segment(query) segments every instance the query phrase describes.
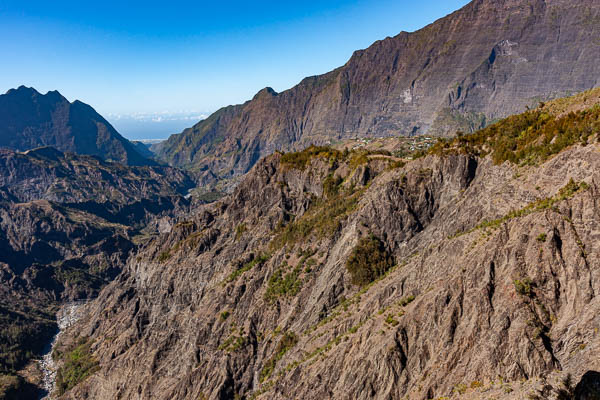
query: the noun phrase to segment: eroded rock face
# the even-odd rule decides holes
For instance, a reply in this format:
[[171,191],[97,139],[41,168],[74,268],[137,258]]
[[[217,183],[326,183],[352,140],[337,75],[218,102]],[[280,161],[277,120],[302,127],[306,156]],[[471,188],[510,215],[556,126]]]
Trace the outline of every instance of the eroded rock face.
[[[600,181],[600,146],[592,144],[568,149],[538,167],[516,167],[510,164],[493,165],[489,159],[465,155],[421,158],[402,167],[373,158],[358,166],[346,160],[314,158],[305,169],[288,165],[278,153],[259,162],[231,196],[218,203],[200,208],[193,219],[179,224],[132,257],[123,273],[88,307],[88,314],[69,335],[91,337],[93,353],[100,363],[100,370],[66,394],[64,398],[182,399],[251,397],[267,399],[370,399],[401,398],[422,399],[462,395],[466,398],[523,398],[538,385],[536,377],[571,373],[577,383],[587,371],[600,371],[599,301],[598,192]],[[398,265],[371,285],[361,288],[352,285],[345,263],[358,241],[369,235],[379,237]],[[336,187],[330,183],[336,176],[345,180]]]
[[324,75],[307,78],[290,90],[278,93],[269,88],[263,90],[245,104],[223,108],[205,120],[153,147],[158,156],[174,165],[203,171],[203,184],[209,185],[216,180],[246,173],[260,158],[279,150],[287,151],[304,149],[308,144],[324,144],[338,139],[361,137],[453,133],[457,130],[473,131],[495,120],[518,112],[545,99],[560,97],[597,86],[600,69],[596,60],[600,57],[600,15],[597,0],[538,0],[475,0],[460,10],[414,33],[404,33],[375,43],[365,50],[357,51],[345,65]]

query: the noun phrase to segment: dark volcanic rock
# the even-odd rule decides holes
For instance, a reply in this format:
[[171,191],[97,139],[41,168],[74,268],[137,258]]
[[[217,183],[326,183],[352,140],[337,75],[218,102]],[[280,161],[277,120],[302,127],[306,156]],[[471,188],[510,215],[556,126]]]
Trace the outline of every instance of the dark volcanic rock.
[[124,138],[101,116],[90,106],[79,101],[71,103],[56,90],[43,95],[34,89],[22,86],[17,89],[12,89],[0,97],[0,147],[23,151],[43,146],[52,146],[62,151],[68,151],[80,154],[96,155],[106,160],[110,160],[129,165],[156,165],[155,162],[142,155],[134,145]]
[[311,143],[320,144],[343,138],[398,135],[444,134],[458,130],[472,131],[496,119],[518,112],[539,101],[594,87],[600,80],[600,4],[594,0],[475,0],[460,10],[414,33],[404,33],[375,43],[365,50],[357,51],[344,66],[326,74],[307,78],[290,90],[278,93],[267,87],[245,104],[223,108],[205,120],[153,147],[158,156],[173,165],[211,172],[216,180],[246,173],[258,159],[277,150],[299,150]]

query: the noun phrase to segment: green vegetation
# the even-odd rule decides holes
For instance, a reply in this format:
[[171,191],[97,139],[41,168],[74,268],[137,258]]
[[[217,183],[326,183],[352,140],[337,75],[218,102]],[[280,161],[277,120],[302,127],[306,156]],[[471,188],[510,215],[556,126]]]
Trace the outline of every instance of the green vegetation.
[[461,152],[483,156],[490,154],[495,164],[500,164],[506,161],[516,164],[525,165],[535,165],[544,161],[568,147],[577,144],[587,145],[591,136],[600,131],[600,104],[587,110],[574,112],[560,117],[555,117],[541,109],[531,110],[521,114],[512,116],[470,135],[459,135],[455,138],[447,140],[442,138],[429,151],[434,154],[444,154],[456,152]]
[[453,392],[454,392],[461,395],[466,393],[467,389],[468,389],[466,384],[461,383],[461,384],[456,385],[453,390]]
[[539,236],[535,239],[539,242],[545,242],[547,240],[547,236],[546,233],[541,233],[543,234],[537,235]]
[[166,262],[171,256],[171,255],[170,251],[164,251],[159,254],[158,259],[159,262],[162,263]]
[[249,339],[245,336],[233,334],[227,338],[217,349],[222,350],[229,352],[234,352],[239,350],[245,346],[248,340]]
[[385,320],[386,323],[394,327],[398,325],[399,323],[400,322],[393,318],[393,315],[389,314],[388,314]]
[[250,270],[259,265],[266,263],[271,256],[267,254],[263,254],[253,259],[245,264],[240,268],[234,271],[226,278],[225,283],[233,282],[240,276],[244,273]]
[[518,294],[524,296],[529,297],[533,297],[533,289],[534,285],[533,281],[529,278],[525,278],[521,280],[515,280],[514,283],[515,289]]
[[247,230],[247,227],[245,223],[242,223],[236,227],[236,233],[235,238],[236,242]]
[[296,334],[292,332],[286,332],[282,339],[280,341],[273,356],[266,362],[263,368],[260,373],[259,379],[261,383],[272,375],[278,361],[282,359],[286,352],[295,346],[298,342],[298,338]]
[[339,151],[329,147],[319,146],[311,146],[301,152],[287,153],[281,156],[281,162],[282,166],[301,170],[305,170],[313,158],[321,158],[327,160],[332,163],[342,158],[343,154]]
[[558,203],[572,197],[576,194],[589,189],[589,185],[583,181],[578,183],[571,179],[555,196],[537,200],[529,204],[525,207],[519,210],[512,211],[508,214],[500,218],[493,220],[484,220],[474,228],[468,231],[462,232],[458,232],[448,238],[452,239],[470,233],[476,230],[489,228],[496,229],[506,222],[513,219],[523,217],[531,214],[537,212],[553,208]]
[[64,361],[63,365],[58,370],[56,380],[56,387],[60,396],[84,380],[98,370],[98,363],[92,354],[91,347],[91,342],[88,338],[82,337],[76,343],[73,348],[64,353],[55,353],[60,359]]
[[101,277],[91,273],[91,269],[87,270],[73,267],[65,264],[56,267],[54,271],[54,277],[58,283],[59,282],[65,286],[75,287],[79,290],[86,290],[90,291],[99,290],[105,282]]
[[343,182],[342,178],[338,176],[335,179],[331,173],[324,181],[323,184],[323,192],[324,196],[329,197],[337,195],[339,191],[341,183]]
[[292,245],[300,242],[304,242],[312,235],[318,239],[334,235],[341,227],[341,223],[357,206],[359,200],[365,189],[356,191],[344,191],[338,190],[335,195],[331,195],[326,198],[314,198],[310,207],[301,217],[280,228],[271,244],[272,249],[279,249],[287,244]]
[[368,237],[362,238],[353,250],[346,263],[346,267],[351,275],[351,280],[353,284],[361,286],[367,285],[385,274],[388,270],[392,268],[394,264],[393,258],[385,248],[384,242],[372,235]]
[[44,310],[35,308],[28,304],[20,304],[18,299],[12,299],[15,304],[0,304],[0,374],[11,374],[22,368],[29,359],[40,356],[45,345],[56,332],[56,324],[52,309]]
[[226,311],[221,312],[220,317],[221,321],[223,321],[227,320],[230,315],[230,312],[228,310],[224,310]]
[[410,296],[405,297],[398,302],[398,304],[399,306],[404,307],[408,305],[414,301],[415,300],[415,296],[414,295],[410,295]]
[[299,292],[302,286],[302,281],[299,277],[302,268],[298,266],[291,271],[284,274],[284,268],[278,268],[269,279],[267,289],[265,295],[265,300],[271,304],[281,297],[293,297]]

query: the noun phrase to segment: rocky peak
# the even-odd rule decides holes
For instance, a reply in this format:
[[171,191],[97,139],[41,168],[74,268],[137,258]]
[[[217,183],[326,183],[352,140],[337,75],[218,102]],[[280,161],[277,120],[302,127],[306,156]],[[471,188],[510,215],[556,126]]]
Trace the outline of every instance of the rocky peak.
[[146,158],[137,152],[134,145],[124,138],[102,117],[90,106],[77,100],[71,103],[57,91],[51,91],[45,94],[41,94],[33,88],[22,86],[17,89],[12,89],[0,97],[0,147],[23,151],[42,146],[53,146],[59,150],[99,156],[106,160],[111,160],[131,165],[157,165],[154,161]]

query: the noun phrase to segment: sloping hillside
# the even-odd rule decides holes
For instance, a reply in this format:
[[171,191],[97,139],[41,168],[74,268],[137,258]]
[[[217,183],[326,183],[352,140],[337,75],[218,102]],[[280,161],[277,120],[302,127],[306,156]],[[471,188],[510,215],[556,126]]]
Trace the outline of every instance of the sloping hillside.
[[[62,341],[59,358],[68,359],[70,352],[85,349],[86,380],[58,382],[63,398],[227,399],[232,398],[289,399],[471,398],[522,399],[540,389],[542,398],[551,398],[552,390],[592,391],[600,369],[600,249],[598,243],[600,174],[599,107],[585,108],[585,95],[506,119],[480,132],[439,143],[430,154],[406,163],[387,156],[312,147],[300,153],[276,154],[260,161],[232,195],[217,203],[196,209],[195,217],[182,222],[130,258],[125,271],[88,306],[88,314]],[[73,364],[63,364],[62,374],[69,377]],[[559,381],[572,373],[572,385],[562,385]],[[575,113],[552,112],[582,108]]]

